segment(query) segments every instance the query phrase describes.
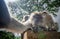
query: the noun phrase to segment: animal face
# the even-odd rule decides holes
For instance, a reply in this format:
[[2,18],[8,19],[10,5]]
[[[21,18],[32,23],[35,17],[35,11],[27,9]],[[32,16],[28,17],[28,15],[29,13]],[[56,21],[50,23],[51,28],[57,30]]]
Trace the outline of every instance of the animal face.
[[43,21],[43,17],[42,17],[41,13],[37,12],[36,13],[32,13],[30,16],[30,20],[31,20],[33,26],[37,26],[41,25]]

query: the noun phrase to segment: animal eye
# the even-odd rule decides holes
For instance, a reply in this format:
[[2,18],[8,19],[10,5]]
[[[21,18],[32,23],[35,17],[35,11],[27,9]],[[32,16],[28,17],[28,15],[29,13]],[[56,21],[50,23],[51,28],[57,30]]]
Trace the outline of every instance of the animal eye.
[[32,17],[37,18],[39,16],[34,16]]

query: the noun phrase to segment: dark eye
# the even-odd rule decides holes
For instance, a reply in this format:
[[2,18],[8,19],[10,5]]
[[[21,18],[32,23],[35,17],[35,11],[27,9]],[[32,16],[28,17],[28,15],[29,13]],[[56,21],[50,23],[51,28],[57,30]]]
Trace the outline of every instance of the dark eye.
[[32,17],[37,18],[40,16],[37,14]]
[[41,20],[43,18],[42,15],[36,14],[38,15],[34,15],[33,18],[39,20]]

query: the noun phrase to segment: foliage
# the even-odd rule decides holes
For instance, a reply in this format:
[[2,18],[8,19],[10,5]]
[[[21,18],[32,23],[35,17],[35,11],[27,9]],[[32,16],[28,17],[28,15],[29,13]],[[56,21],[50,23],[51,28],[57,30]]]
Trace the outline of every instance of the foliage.
[[22,20],[22,17],[25,15],[27,15],[31,13],[31,12],[38,11],[44,11],[45,10],[50,12],[55,16],[56,16],[56,12],[58,12],[60,5],[60,0],[18,0],[18,1],[11,3],[13,2],[9,2],[8,5],[10,8],[11,9],[10,12],[12,12],[13,15],[20,20]]
[[45,39],[46,38],[46,34],[42,31],[40,31],[38,37],[38,39]]
[[4,31],[0,31],[0,39],[20,39],[22,37],[15,37],[13,33]]
[[13,35],[14,34],[10,32],[0,31],[0,39],[14,39],[16,37]]

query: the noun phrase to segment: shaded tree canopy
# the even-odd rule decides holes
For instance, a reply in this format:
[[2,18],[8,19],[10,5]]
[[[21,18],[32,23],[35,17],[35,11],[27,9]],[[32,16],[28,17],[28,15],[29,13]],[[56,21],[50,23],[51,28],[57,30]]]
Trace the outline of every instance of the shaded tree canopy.
[[13,33],[4,31],[0,31],[0,39],[15,39],[15,37]]
[[21,39],[21,36],[15,36],[14,33],[10,32],[2,31],[0,31],[0,39]]
[[11,10],[10,10],[14,16],[15,14],[18,19],[22,19],[23,16],[31,13],[31,12],[38,11],[44,11],[45,10],[52,13],[55,17],[56,15],[57,17],[56,12],[58,12],[60,5],[60,0],[18,0],[18,1],[11,3],[13,2],[9,2],[8,5],[9,6]]

